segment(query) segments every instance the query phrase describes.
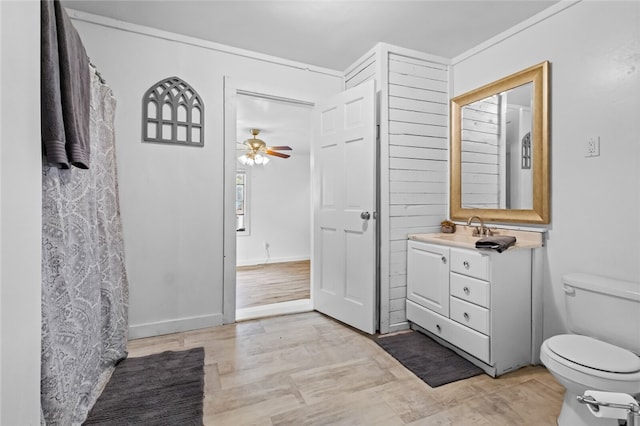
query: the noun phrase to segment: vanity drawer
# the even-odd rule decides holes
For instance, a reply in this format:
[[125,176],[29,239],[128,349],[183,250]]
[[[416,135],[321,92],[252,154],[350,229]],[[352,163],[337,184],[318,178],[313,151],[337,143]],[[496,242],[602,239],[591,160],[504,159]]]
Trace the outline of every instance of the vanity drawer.
[[488,336],[464,326],[448,318],[444,317],[408,300],[406,305],[407,319],[428,331],[481,360],[491,365],[490,352],[490,340]]
[[455,273],[450,273],[450,294],[458,298],[484,307],[489,308],[490,296],[490,286],[488,282],[476,279]]
[[463,325],[471,328],[483,334],[489,334],[489,325],[490,323],[489,310],[453,297],[450,298],[450,318]]
[[489,276],[489,256],[470,250],[461,250],[452,248],[450,251],[450,265],[451,271],[483,280],[488,280]]

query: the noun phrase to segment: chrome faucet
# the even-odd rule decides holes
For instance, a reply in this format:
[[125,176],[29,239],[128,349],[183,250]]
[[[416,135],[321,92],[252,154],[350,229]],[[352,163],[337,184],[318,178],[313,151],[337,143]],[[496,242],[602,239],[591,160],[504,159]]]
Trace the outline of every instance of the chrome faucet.
[[470,226],[474,219],[478,219],[476,220],[481,223],[479,227],[478,226],[474,227],[472,234],[472,236],[481,236],[492,235],[493,233],[490,229],[486,227],[482,219],[478,216],[473,216],[469,218],[467,222],[467,226]]

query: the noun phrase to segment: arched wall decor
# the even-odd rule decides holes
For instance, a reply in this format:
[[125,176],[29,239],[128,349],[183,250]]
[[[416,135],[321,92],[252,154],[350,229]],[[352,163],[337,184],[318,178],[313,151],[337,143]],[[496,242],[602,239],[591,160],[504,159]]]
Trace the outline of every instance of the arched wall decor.
[[158,82],[149,88],[144,95],[143,100],[142,125],[143,141],[150,142],[200,146],[204,146],[204,105],[198,93],[187,83],[177,77],[169,77]]

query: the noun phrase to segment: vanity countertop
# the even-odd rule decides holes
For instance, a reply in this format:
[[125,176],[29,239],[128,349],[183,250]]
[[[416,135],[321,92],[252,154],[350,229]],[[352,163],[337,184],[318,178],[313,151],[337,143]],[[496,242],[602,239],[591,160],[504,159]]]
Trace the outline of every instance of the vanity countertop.
[[[455,233],[438,233],[416,234],[408,234],[410,240],[447,245],[458,247],[475,249],[475,243],[482,237],[472,236],[472,231],[473,227],[469,227],[462,225],[458,225]],[[542,234],[538,232],[515,230],[497,228],[493,229],[495,236],[516,236],[516,244],[507,250],[539,248],[543,246],[542,238]]]

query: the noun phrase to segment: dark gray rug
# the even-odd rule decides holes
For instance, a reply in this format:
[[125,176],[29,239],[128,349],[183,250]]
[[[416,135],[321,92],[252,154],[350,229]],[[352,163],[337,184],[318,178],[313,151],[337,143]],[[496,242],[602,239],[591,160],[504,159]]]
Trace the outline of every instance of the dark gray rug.
[[435,387],[481,374],[483,370],[422,333],[414,331],[390,336],[382,336],[375,340],[381,347],[431,387]]
[[157,425],[203,425],[204,355],[204,349],[200,347],[185,351],[175,352],[169,351],[144,357],[128,358],[118,363],[110,380],[88,416],[85,425],[142,425],[146,426]]

